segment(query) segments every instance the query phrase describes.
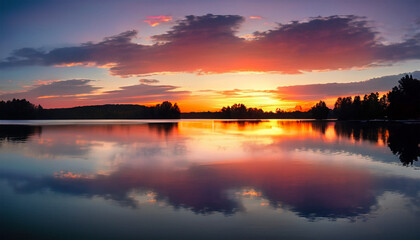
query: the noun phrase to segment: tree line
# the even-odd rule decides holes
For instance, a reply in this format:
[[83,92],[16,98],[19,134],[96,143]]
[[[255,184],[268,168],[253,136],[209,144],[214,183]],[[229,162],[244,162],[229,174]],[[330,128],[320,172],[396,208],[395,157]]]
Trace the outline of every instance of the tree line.
[[420,81],[407,75],[398,81],[399,85],[394,87],[392,90],[382,96],[377,92],[364,95],[364,97],[358,96],[339,97],[336,101],[332,110],[328,108],[324,101],[320,101],[308,111],[297,110],[289,112],[278,109],[274,112],[266,112],[259,108],[248,108],[243,104],[234,104],[230,106],[223,107],[220,111],[214,112],[203,112],[181,113],[177,104],[173,104],[167,101],[152,107],[125,104],[121,105],[105,105],[55,109],[44,109],[42,106],[33,104],[24,99],[15,99],[7,101],[0,101],[0,119],[149,119],[160,118],[164,119],[181,118],[252,119],[307,119],[312,118],[319,119],[336,118],[340,120],[359,120],[382,119],[420,119]]
[[[380,97],[378,92],[364,95],[363,99],[359,96],[340,97],[336,100],[332,113],[340,120],[359,120],[382,119],[420,119],[420,81],[410,76],[407,75],[398,81],[399,85],[394,87],[392,90]],[[312,107],[310,111],[315,119],[326,119],[329,115],[331,110],[326,105],[324,101],[320,101],[316,105]]]
[[271,111],[267,112],[259,108],[248,108],[243,104],[239,103],[224,107],[220,111],[212,112],[198,112],[182,113],[180,118],[191,119],[252,119],[309,119],[312,117],[310,113],[306,111],[297,110],[288,112],[282,110],[278,108],[275,112]]
[[106,105],[88,106],[68,108],[49,109],[45,109],[38,105],[37,106],[24,99],[15,99],[7,101],[0,101],[0,119],[175,119],[180,118],[180,110],[177,104],[172,104],[171,102],[165,101],[160,104],[150,107],[139,105],[120,104],[116,105]]

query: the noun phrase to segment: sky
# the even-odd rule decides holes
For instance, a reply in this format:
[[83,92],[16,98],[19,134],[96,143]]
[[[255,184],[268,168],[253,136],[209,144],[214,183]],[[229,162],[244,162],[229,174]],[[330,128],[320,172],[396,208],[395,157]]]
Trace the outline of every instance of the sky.
[[224,106],[239,103],[273,112],[277,108],[285,110],[295,109],[296,105],[306,109],[323,99],[331,107],[338,96],[364,95],[373,92],[385,93],[398,84],[398,80],[406,73],[420,79],[420,1],[317,1],[311,0],[289,1],[229,1],[169,0],[147,1],[124,0],[120,1],[18,1],[0,0],[0,99],[25,98],[35,104],[40,104],[45,108],[54,108],[108,104],[138,104],[151,105],[165,101],[177,102],[183,112],[198,111],[215,111]]

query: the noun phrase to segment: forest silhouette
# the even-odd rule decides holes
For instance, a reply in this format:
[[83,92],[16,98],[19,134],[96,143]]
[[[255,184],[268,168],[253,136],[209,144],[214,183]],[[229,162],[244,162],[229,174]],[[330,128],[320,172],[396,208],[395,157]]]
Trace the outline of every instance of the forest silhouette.
[[40,105],[36,106],[25,99],[15,99],[6,102],[1,100],[0,104],[0,119],[180,119],[180,110],[177,104],[172,104],[171,102],[165,101],[160,104],[150,107],[139,105],[122,104],[114,105],[106,105],[88,106],[69,108],[45,109]]

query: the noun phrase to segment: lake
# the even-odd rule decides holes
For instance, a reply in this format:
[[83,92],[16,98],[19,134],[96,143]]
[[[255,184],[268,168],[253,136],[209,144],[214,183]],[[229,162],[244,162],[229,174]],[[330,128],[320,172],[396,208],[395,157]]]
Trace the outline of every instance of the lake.
[[420,239],[420,171],[417,160],[420,155],[420,124],[349,123],[288,120],[235,121],[207,120],[143,121],[139,120],[64,120],[52,121],[0,121],[0,191],[1,239]]

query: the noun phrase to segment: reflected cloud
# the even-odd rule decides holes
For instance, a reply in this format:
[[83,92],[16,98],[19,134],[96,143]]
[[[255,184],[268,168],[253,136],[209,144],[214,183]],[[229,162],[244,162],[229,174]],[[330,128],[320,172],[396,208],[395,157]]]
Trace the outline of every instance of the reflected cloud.
[[[0,125],[0,143],[29,141],[23,150],[18,146],[8,146],[8,149],[2,150],[15,151],[20,154],[24,153],[26,155],[35,158],[50,158],[55,159],[67,156],[82,157],[86,157],[93,148],[103,146],[107,144],[127,145],[131,146],[135,145],[142,144],[143,153],[150,157],[150,154],[158,154],[162,152],[158,143],[151,148],[150,143],[155,143],[168,140],[177,135],[178,129],[178,123],[156,123],[133,125],[67,125],[59,126],[49,125],[41,126],[19,125]],[[177,151],[180,151],[178,144]]]
[[[147,194],[153,193],[153,200],[157,202],[163,202],[175,208],[185,208],[199,214],[209,214],[218,212],[228,215],[247,210],[242,202],[242,198],[259,197],[263,199],[267,206],[289,210],[300,216],[313,220],[320,218],[354,218],[370,213],[377,203],[377,198],[387,191],[397,192],[415,200],[420,189],[420,180],[401,178],[376,176],[361,168],[350,168],[337,164],[308,163],[304,161],[280,159],[275,161],[245,161],[234,163],[220,163],[201,165],[193,165],[186,169],[181,170],[158,168],[142,168],[122,167],[109,174],[100,174],[88,175],[62,171],[46,177],[39,178],[27,175],[1,172],[0,178],[7,181],[18,193],[30,193],[48,190],[58,193],[87,197],[100,197],[114,201],[123,206],[137,208],[139,204],[131,193],[140,192]],[[240,195],[232,194],[236,189],[243,189]]]

